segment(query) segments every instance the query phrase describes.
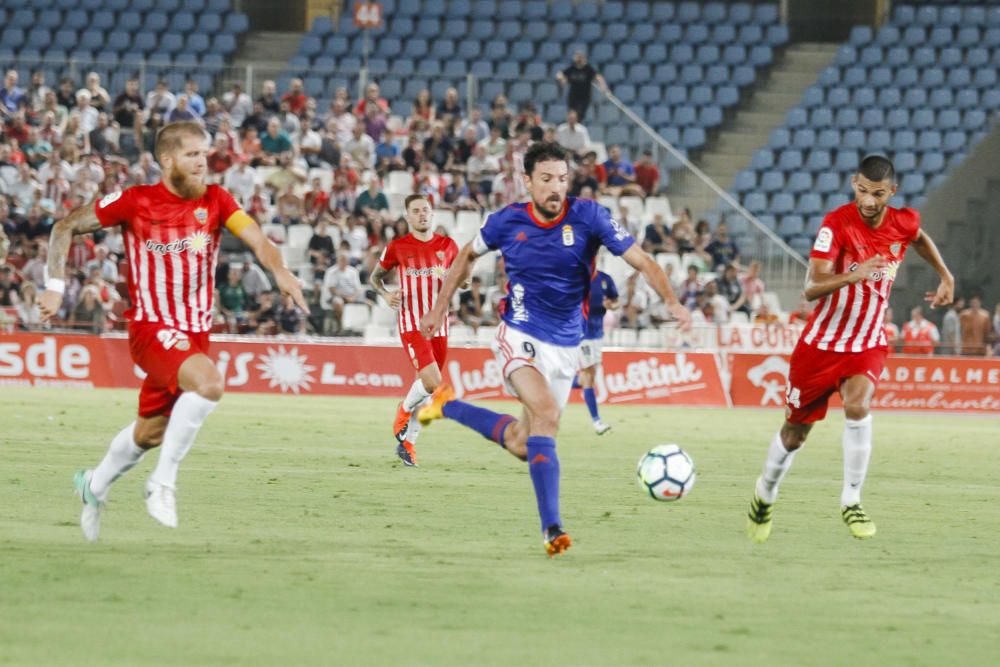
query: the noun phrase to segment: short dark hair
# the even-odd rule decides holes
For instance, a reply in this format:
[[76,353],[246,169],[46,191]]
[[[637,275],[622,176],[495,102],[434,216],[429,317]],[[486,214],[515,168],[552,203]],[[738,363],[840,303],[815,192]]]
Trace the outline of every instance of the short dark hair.
[[871,181],[893,180],[895,175],[893,164],[888,158],[880,155],[869,155],[863,159],[858,169],[858,173]]
[[411,194],[407,196],[404,200],[404,210],[408,210],[410,204],[414,201],[420,200],[429,201],[427,196],[423,194]]
[[568,153],[562,146],[554,142],[536,142],[524,154],[523,161],[525,173],[530,177],[532,175],[534,167],[537,163],[547,161],[559,161],[568,162]]

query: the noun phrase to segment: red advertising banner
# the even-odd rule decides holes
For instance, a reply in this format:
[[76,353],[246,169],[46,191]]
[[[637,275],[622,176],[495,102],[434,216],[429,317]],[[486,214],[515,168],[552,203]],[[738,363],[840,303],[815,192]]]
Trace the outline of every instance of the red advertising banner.
[[[268,393],[400,397],[413,381],[414,373],[403,350],[395,346],[370,346],[314,340],[262,339],[223,336],[213,339],[212,352],[229,391]],[[599,401],[609,404],[629,403],[678,405],[782,407],[788,370],[788,354],[727,354],[731,382],[727,392],[716,355],[704,353],[677,353],[607,350],[595,385]],[[36,333],[0,335],[0,386],[139,387],[143,372],[133,365],[124,336],[50,335]],[[872,404],[881,409],[954,410],[1000,414],[1000,358],[890,356]],[[484,348],[454,348],[450,352],[444,375],[453,384],[459,397],[469,400],[506,398],[499,366],[490,351]],[[581,400],[576,391],[572,400]]]
[[[1000,359],[960,357],[904,356],[890,355],[872,402],[873,407],[884,409],[970,411],[1000,414]],[[783,407],[789,355],[732,354],[731,359],[731,378],[730,393],[734,406],[772,406]],[[835,396],[831,403],[839,405],[839,397]]]
[[[400,347],[351,345],[315,341],[221,337],[212,339],[212,353],[229,391],[392,397],[402,396],[413,380],[414,372],[405,353]],[[126,339],[121,336],[89,336],[18,334],[0,338],[0,384],[28,386],[138,387],[144,374],[131,362]],[[727,405],[727,398],[714,354],[612,352],[604,354],[603,373],[598,376],[597,390],[600,400],[609,403],[654,403],[688,405]],[[452,348],[445,370],[446,378],[452,382],[458,395],[469,400],[507,398],[498,364],[490,351],[484,348]]]

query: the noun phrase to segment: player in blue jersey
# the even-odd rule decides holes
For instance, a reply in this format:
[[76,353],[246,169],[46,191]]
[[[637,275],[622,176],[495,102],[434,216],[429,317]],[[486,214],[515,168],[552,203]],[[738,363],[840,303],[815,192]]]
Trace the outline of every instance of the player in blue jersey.
[[421,332],[428,337],[440,328],[460,279],[477,257],[491,251],[501,251],[508,278],[507,293],[500,305],[501,320],[492,348],[500,364],[507,389],[520,400],[524,410],[520,420],[455,399],[452,391],[442,391],[417,416],[423,423],[445,416],[473,429],[528,463],[539,511],[545,548],[550,557],[564,552],[573,543],[563,529],[559,508],[559,467],[555,438],[579,363],[579,348],[596,254],[602,245],[640,271],[684,327],[690,326],[690,313],[679,303],[664,272],[648,254],[640,249],[628,232],[610,217],[608,210],[593,201],[567,197],[569,174],[566,150],[554,143],[540,141],[529,148],[524,157],[525,183],[531,202],[513,204],[489,216],[474,240],[462,249],[451,268],[432,309],[421,319]]
[[611,426],[601,420],[594,388],[597,368],[601,364],[602,352],[602,341],[604,333],[604,317],[607,311],[617,307],[619,294],[611,276],[601,271],[595,271],[590,287],[589,298],[589,311],[583,325],[583,339],[580,345],[580,370],[578,376],[584,399],[591,417],[596,434],[602,435],[610,430]]

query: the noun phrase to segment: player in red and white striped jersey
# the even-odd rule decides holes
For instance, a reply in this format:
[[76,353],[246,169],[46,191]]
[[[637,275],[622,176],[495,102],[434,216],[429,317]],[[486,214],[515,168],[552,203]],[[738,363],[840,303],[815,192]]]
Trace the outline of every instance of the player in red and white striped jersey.
[[112,482],[138,463],[145,451],[163,444],[159,460],[146,485],[148,512],[168,527],[177,527],[175,492],[178,465],[192,445],[201,425],[222,396],[224,381],[208,354],[214,291],[214,275],[223,225],[244,241],[273,275],[280,290],[307,311],[298,280],[284,265],[280,254],[228,192],[216,185],[205,185],[208,139],[203,128],[193,121],[166,125],[157,136],[156,155],[163,168],[163,183],[135,186],[76,209],[54,225],[50,240],[46,289],[40,299],[40,309],[46,320],[58,311],[63,297],[65,263],[73,235],[123,224],[131,301],[129,342],[132,359],[147,374],[139,394],[139,416],[113,439],[107,453],[96,469],[77,472],[74,482],[84,504],[80,527],[89,541],[99,535],[100,515]]
[[[448,319],[429,340],[419,332],[420,319],[433,307],[448,270],[458,253],[458,247],[453,239],[432,232],[432,206],[425,195],[413,194],[405,199],[406,218],[411,233],[390,241],[370,277],[370,284],[394,308],[398,309],[399,335],[417,373],[417,378],[398,408],[393,428],[397,441],[397,455],[408,465],[416,465],[414,445],[421,427],[412,412],[442,385],[442,371],[447,354]],[[397,271],[399,290],[391,291],[384,285],[384,278],[394,267]]]
[[754,542],[765,542],[771,531],[771,514],[780,482],[815,422],[824,418],[830,396],[838,391],[843,401],[846,419],[843,438],[844,478],[840,504],[843,518],[854,538],[867,538],[875,535],[875,525],[861,507],[861,492],[871,452],[872,428],[870,402],[885,363],[887,344],[883,323],[893,281],[909,244],[942,278],[937,290],[924,295],[932,308],[953,301],[954,280],[931,238],[921,229],[918,211],[888,207],[888,202],[897,189],[892,163],[882,156],[868,156],[851,180],[856,200],[827,214],[810,254],[805,290],[807,300],[819,300],[792,355],[786,393],[786,422],[772,440],[762,474],[758,481],[748,517],[747,534]]

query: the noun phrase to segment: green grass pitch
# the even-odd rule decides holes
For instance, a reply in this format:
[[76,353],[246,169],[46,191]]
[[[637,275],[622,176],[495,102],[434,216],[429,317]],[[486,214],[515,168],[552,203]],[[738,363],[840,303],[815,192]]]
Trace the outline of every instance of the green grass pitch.
[[[426,428],[418,444],[421,468],[403,469],[389,440],[394,401],[229,394],[208,421],[179,475],[179,530],[164,529],[147,516],[139,491],[152,465],[147,460],[113,488],[99,543],[87,544],[78,530],[79,504],[70,491],[73,471],[98,462],[110,437],[133,417],[135,393],[4,388],[0,390],[0,665],[767,665],[995,665],[1000,658],[1000,439],[996,418],[878,413],[875,418],[875,448],[864,503],[880,529],[873,541],[853,541],[839,519],[842,414],[818,425],[783,486],[770,542],[754,548],[744,536],[745,510],[769,439],[782,419],[779,411],[606,407],[603,416],[615,426],[604,438],[593,435],[583,406],[568,408],[560,437],[563,519],[576,545],[561,559],[545,558],[527,469],[507,454],[456,424],[438,423]],[[690,497],[674,504],[656,503],[638,491],[633,466],[647,447],[677,441],[694,457],[700,478]]]

